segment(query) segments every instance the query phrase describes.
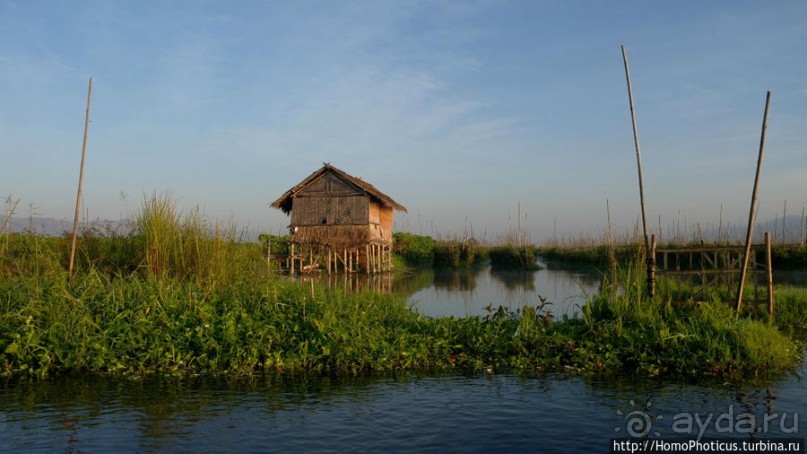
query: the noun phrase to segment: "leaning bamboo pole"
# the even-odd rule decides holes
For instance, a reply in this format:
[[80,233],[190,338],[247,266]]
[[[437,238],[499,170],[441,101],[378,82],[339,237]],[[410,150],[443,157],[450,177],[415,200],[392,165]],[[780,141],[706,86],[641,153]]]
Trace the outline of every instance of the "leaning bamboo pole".
[[80,168],[75,211],[72,235],[71,246],[68,270],[68,279],[71,279],[72,277],[77,239],[78,224],[80,209],[80,204],[82,195],[83,173],[84,173],[86,149],[87,142],[92,88],[92,76],[89,79],[87,102],[85,116],[85,121],[83,141]]
[[651,245],[647,227],[645,201],[642,166],[639,140],[631,82],[627,54],[624,46],[621,47],[626,77],[630,109],[637,163],[642,221],[645,250],[647,257],[647,283],[651,298],[654,294],[653,269],[655,265],[654,260],[650,253]]
[[739,283],[736,305],[736,312],[738,317],[741,309],[745,280],[747,272],[756,212],[758,189],[764,154],[764,150],[771,95],[771,91],[767,91],[760,141],[757,165],[751,201],[745,244],[745,250]]

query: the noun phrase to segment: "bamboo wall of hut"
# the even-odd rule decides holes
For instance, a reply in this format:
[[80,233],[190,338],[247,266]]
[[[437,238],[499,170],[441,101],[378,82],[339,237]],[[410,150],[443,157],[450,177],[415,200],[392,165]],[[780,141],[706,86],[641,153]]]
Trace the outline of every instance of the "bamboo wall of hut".
[[407,211],[404,207],[368,183],[330,165],[326,164],[271,204],[290,216],[289,230],[292,238],[287,266],[291,273],[325,270],[329,273],[340,271],[375,273],[389,271],[392,267],[392,231],[394,219],[394,210]]

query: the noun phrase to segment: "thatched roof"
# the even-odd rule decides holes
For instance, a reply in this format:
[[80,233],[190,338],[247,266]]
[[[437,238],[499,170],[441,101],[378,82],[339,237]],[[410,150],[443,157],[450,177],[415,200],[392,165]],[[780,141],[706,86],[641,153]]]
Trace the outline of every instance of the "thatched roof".
[[390,207],[403,212],[407,212],[406,208],[396,202],[390,197],[380,191],[372,185],[337,168],[327,163],[313,173],[297,185],[287,191],[278,199],[271,204],[271,207],[281,209],[284,213],[289,214],[292,208],[292,198],[309,185],[328,173],[332,173],[338,176],[343,180],[355,186],[361,191],[367,194],[373,199],[383,206]]

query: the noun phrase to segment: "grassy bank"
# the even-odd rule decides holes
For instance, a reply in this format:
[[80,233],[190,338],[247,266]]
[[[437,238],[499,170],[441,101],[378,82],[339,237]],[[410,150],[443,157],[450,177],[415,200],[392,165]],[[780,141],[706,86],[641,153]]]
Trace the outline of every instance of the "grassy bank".
[[577,246],[573,245],[557,246],[543,246],[538,249],[538,254],[545,259],[555,261],[560,261],[572,264],[584,266],[592,266],[601,269],[605,269],[610,266],[612,261],[625,265],[637,259],[641,253],[641,249],[636,245],[616,245],[609,248],[606,244],[600,245],[585,245]]
[[539,308],[528,308],[519,314],[500,309],[483,318],[437,319],[411,313],[402,298],[375,294],[350,294],[265,280],[246,280],[215,288],[200,282],[171,278],[109,277],[92,271],[66,282],[64,274],[0,279],[0,376],[44,376],[64,372],[143,374],[152,373],[221,373],[241,375],[280,370],[303,370],[327,373],[466,368],[477,370],[577,370],[589,372],[638,371],[645,373],[716,374],[780,371],[795,367],[800,361],[798,345],[783,333],[803,330],[807,303],[802,293],[780,303],[781,329],[761,321],[735,317],[729,306],[718,303],[675,305],[644,302],[636,295],[600,294],[583,307],[583,317],[553,321]]
[[536,263],[537,253],[537,248],[532,245],[515,246],[511,241],[495,246],[487,246],[480,244],[474,240],[436,240],[428,236],[399,232],[393,235],[394,244],[393,251],[400,259],[402,264],[407,267],[425,267],[467,269],[489,258],[491,266],[495,269],[512,269],[535,270],[540,268]]
[[[617,244],[610,248],[605,244],[568,244],[560,246],[543,246],[539,248],[540,255],[546,259],[565,262],[580,265],[592,266],[603,269],[609,266],[612,257],[618,263],[624,265],[638,258],[642,252],[643,247],[638,243],[632,244]],[[773,244],[771,248],[771,258],[774,269],[807,269],[807,246],[788,244]],[[659,244],[657,248],[698,247],[704,246],[702,242],[687,244],[671,243]]]
[[777,303],[777,325],[749,318],[736,319],[730,308],[719,302],[672,304],[644,299],[640,274],[628,268],[615,283],[606,286],[583,307],[581,317],[554,320],[540,307],[528,307],[516,313],[499,308],[485,317],[433,318],[412,313],[401,296],[354,293],[280,281],[267,271],[260,244],[238,243],[231,232],[209,225],[198,212],[178,213],[170,200],[158,197],[147,199],[142,213],[128,233],[108,238],[83,237],[79,271],[68,281],[61,240],[28,235],[11,238],[2,252],[0,274],[0,377],[42,377],[69,372],[133,374],[218,374],[241,375],[298,369],[321,373],[364,373],[400,370],[574,370],[593,373],[628,371],[650,374],[723,374],[779,372],[794,368],[801,362],[800,349],[790,335],[803,330],[807,316],[807,292],[792,292]]
[[517,246],[509,244],[490,248],[488,252],[492,269],[509,269],[536,270],[541,268],[536,262],[538,251],[533,245]]

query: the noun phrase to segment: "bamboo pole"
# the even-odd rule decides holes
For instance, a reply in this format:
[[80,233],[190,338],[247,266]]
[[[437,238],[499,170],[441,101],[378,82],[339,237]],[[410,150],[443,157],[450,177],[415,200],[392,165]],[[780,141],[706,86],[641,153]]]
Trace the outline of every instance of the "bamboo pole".
[[771,92],[767,91],[759,148],[758,158],[749,214],[745,245],[745,250],[738,289],[736,305],[736,314],[739,315],[741,309],[744,287],[751,247],[756,210],[758,189],[764,154],[764,149],[771,96]]
[[766,266],[767,286],[768,308],[769,317],[772,321],[774,313],[774,292],[773,283],[772,266],[771,245],[771,241],[769,232],[765,232],[766,256]]
[[658,218],[658,235],[660,239],[662,235],[662,225],[661,216],[659,213]]
[[648,282],[649,294],[651,298],[655,298],[656,288],[655,284],[656,280],[655,260],[657,245],[657,239],[654,233],[651,237],[651,248],[649,252],[648,261],[654,265],[648,268]]
[[272,239],[267,236],[266,239],[266,273],[268,274],[272,272]]
[[521,245],[521,210],[520,199],[518,202],[518,209],[517,213],[518,217],[517,224],[517,240],[516,244],[520,249]]
[[89,80],[87,102],[85,117],[85,123],[81,159],[75,211],[74,220],[71,243],[71,247],[68,271],[68,279],[72,278],[77,238],[78,222],[80,210],[80,203],[82,195],[83,173],[84,173],[86,149],[88,134],[92,87],[92,76]]
[[642,219],[643,233],[647,258],[647,280],[648,288],[653,287],[652,277],[654,265],[655,267],[654,259],[650,254],[651,245],[647,227],[645,202],[645,198],[643,184],[643,177],[639,138],[638,134],[634,103],[627,54],[624,46],[621,47],[626,77],[630,109],[637,163],[640,197]]
[[294,242],[292,242],[291,245],[291,252],[289,255],[289,259],[291,259],[291,270],[289,273],[290,276],[294,276]]

